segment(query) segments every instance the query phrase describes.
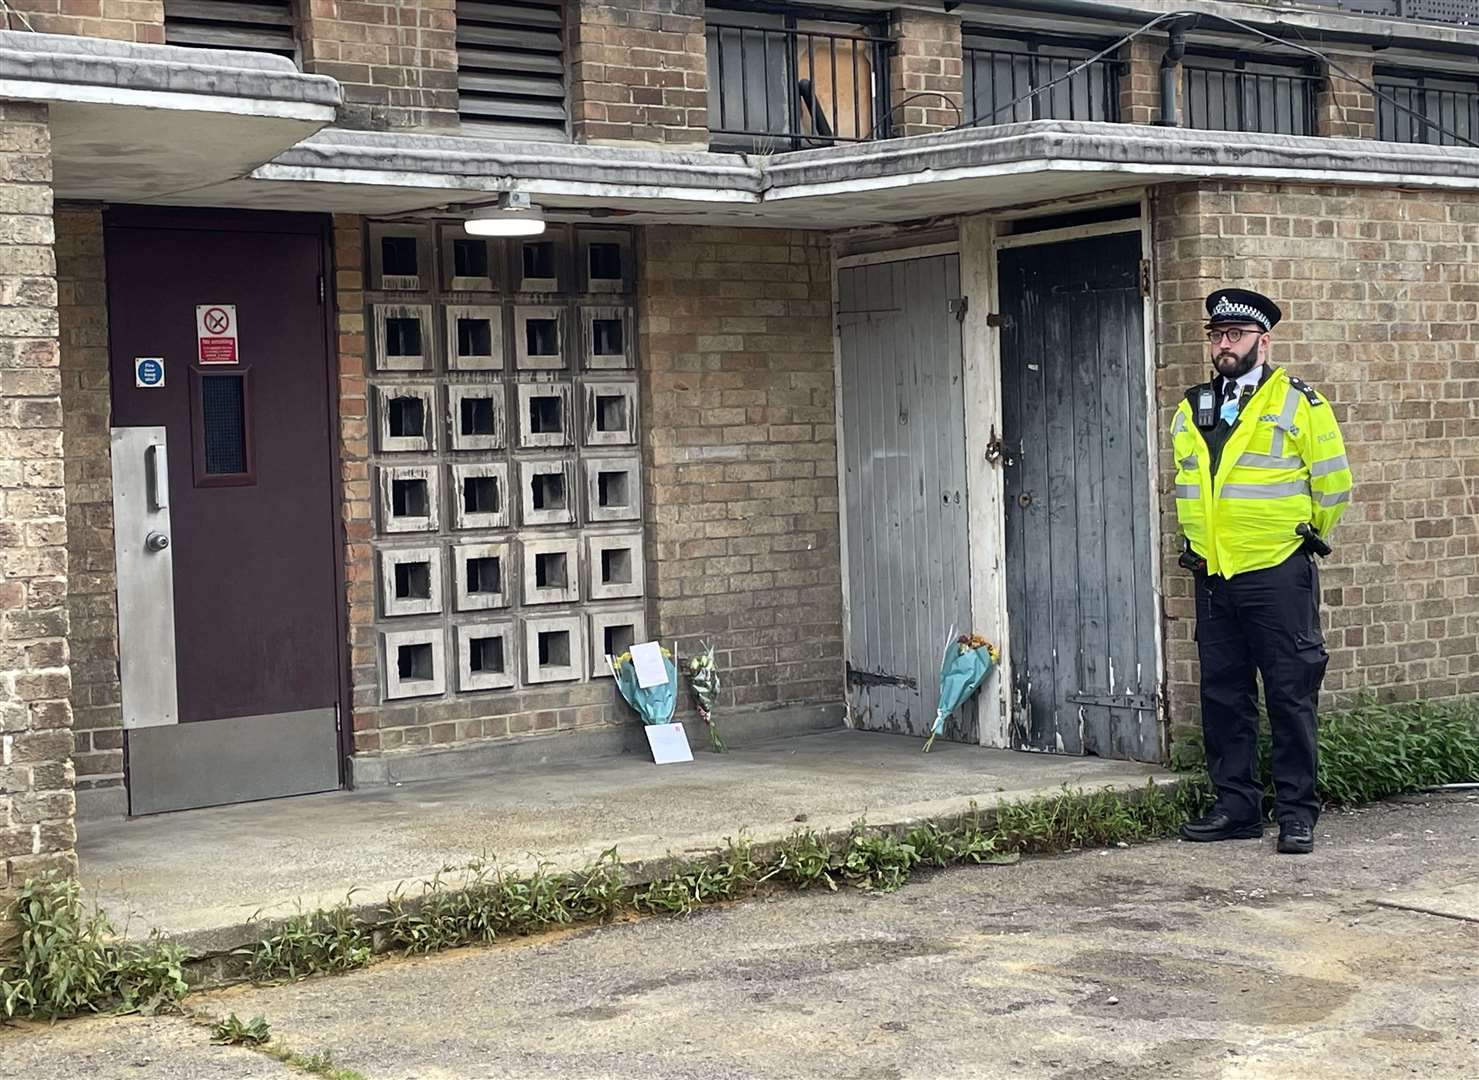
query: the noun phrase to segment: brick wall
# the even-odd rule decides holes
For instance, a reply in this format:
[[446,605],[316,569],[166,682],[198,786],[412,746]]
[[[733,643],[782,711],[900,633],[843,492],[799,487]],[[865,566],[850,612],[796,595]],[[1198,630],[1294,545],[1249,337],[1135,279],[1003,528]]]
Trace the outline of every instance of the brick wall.
[[119,685],[117,610],[110,453],[110,403],[105,270],[101,213],[97,208],[58,207],[56,214],[56,249],[67,509],[68,586],[74,751],[79,799],[94,800],[84,814],[124,814],[121,690]]
[[377,129],[457,126],[457,74],[455,0],[308,0],[301,4],[300,33],[303,71],[335,77],[343,88],[345,103],[339,110],[340,126]]
[[643,350],[643,407],[649,438],[644,452],[651,538],[647,581],[654,624],[664,641],[676,639],[686,651],[703,639],[712,640],[725,674],[722,707],[841,702],[843,696],[841,602],[829,252],[827,237],[807,232],[665,226],[645,229],[638,300]]
[[894,13],[890,23],[890,35],[896,42],[889,59],[889,89],[892,111],[890,132],[899,136],[926,134],[955,126],[962,120],[963,92],[963,62],[961,24],[959,17],[900,9]]
[[705,148],[707,144],[707,69],[703,0],[570,0],[565,4],[570,113],[573,139],[583,143],[644,143]]
[[67,565],[56,281],[53,240],[50,146],[46,106],[0,101],[0,865],[0,899],[24,879],[54,865],[75,871],[68,656]]
[[[1155,198],[1159,422],[1164,433],[1185,388],[1208,377],[1202,298],[1220,284],[1236,283],[1264,291],[1281,304],[1286,318],[1274,333],[1274,358],[1328,396],[1342,425],[1356,482],[1354,502],[1332,538],[1336,551],[1322,571],[1326,637],[1331,654],[1326,703],[1349,703],[1362,691],[1390,701],[1479,693],[1479,284],[1479,195],[1229,183],[1160,188]],[[1196,716],[1196,655],[1190,578],[1175,566],[1178,533],[1168,480],[1162,502],[1169,686],[1174,724],[1192,723]],[[1161,477],[1171,476],[1169,443],[1162,438]]]
[[0,12],[0,28],[15,30],[29,28],[41,33],[80,35],[146,43],[162,43],[164,39],[164,0],[7,0],[5,6],[12,10],[8,19]]
[[[1325,136],[1349,138],[1375,139],[1377,135],[1376,100],[1372,93],[1359,84],[1333,71],[1328,71],[1317,95],[1317,133]],[[1337,58],[1340,66],[1352,75],[1370,84],[1373,80],[1373,61],[1368,57],[1355,57],[1342,55]]]

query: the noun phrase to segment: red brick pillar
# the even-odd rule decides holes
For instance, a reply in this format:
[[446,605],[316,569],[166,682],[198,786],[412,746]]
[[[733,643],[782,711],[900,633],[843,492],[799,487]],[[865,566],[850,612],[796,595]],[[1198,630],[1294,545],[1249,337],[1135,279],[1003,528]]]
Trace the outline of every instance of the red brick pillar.
[[[1317,96],[1316,108],[1317,118],[1316,133],[1320,136],[1361,139],[1377,139],[1376,99],[1369,89],[1332,70],[1327,70]],[[1369,84],[1373,81],[1373,61],[1367,57],[1340,56],[1336,60],[1344,70]]]
[[[24,880],[52,868],[76,872],[67,596],[67,563],[60,362],[48,110],[43,104],[0,102],[0,333],[0,911]],[[0,914],[0,944],[7,937],[4,916]]]
[[927,134],[954,127],[963,120],[963,63],[961,21],[955,16],[906,10],[895,11],[890,23],[890,37],[895,41],[889,64],[889,84],[891,115],[890,133],[896,136]]
[[707,63],[703,0],[566,0],[566,47],[570,77],[568,96],[573,140],[580,143],[607,144],[643,144],[670,147],[707,148]]

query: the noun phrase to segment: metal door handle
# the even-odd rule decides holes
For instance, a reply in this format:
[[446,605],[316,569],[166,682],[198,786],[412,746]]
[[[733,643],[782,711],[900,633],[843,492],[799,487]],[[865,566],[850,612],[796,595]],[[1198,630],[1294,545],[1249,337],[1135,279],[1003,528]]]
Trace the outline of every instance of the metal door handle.
[[164,445],[155,443],[148,446],[145,451],[147,481],[149,490],[149,499],[151,507],[155,512],[168,508],[168,473],[166,449]]
[[145,549],[151,552],[157,552],[165,550],[169,547],[170,541],[168,536],[158,531],[152,531],[146,536],[145,543]]

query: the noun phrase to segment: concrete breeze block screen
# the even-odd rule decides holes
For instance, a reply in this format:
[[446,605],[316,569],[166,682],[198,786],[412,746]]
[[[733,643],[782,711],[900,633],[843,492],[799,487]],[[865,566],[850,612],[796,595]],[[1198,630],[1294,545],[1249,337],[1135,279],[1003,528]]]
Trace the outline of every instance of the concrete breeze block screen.
[[458,222],[429,220],[366,224],[370,464],[374,481],[375,621],[381,648],[379,697],[385,703],[484,696],[605,678],[604,652],[645,639],[644,537],[634,287],[636,246],[629,230],[556,226],[530,241],[470,237]]

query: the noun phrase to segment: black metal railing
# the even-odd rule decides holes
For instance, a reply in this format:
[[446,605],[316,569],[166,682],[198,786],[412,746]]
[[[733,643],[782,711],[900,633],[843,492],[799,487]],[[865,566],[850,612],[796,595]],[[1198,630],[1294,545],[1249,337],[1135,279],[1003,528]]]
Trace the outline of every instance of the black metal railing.
[[1436,77],[1423,74],[1400,74],[1378,70],[1374,84],[1383,97],[1377,97],[1377,138],[1386,141],[1471,146],[1479,139],[1479,80]]
[[787,150],[888,137],[888,57],[893,41],[882,37],[824,30],[732,24],[711,19],[707,25],[709,87],[708,110],[711,141],[718,147],[762,151]]
[[1119,118],[1119,79],[1124,64],[1114,60],[1100,60],[1078,71],[1072,71],[1095,53],[1093,49],[1044,44],[1036,41],[982,43],[968,37],[963,52],[965,120],[970,124],[989,125],[1041,119],[1059,119],[1116,122]]
[[1306,135],[1316,134],[1316,100],[1322,78],[1309,68],[1248,62],[1240,58],[1223,61],[1187,56],[1183,66],[1183,125],[1195,129]]
[[1298,0],[1306,6],[1339,10],[1349,14],[1396,18],[1464,26],[1479,26],[1479,3],[1474,0]]

